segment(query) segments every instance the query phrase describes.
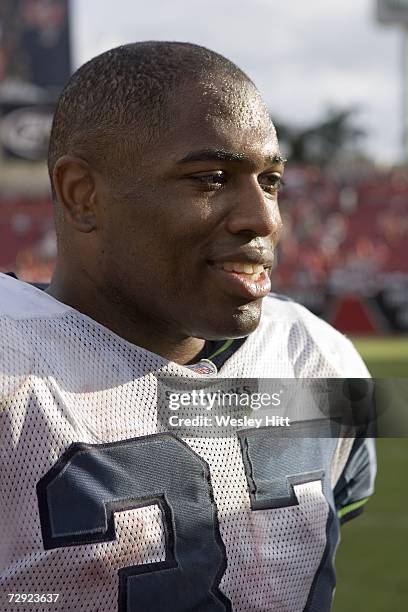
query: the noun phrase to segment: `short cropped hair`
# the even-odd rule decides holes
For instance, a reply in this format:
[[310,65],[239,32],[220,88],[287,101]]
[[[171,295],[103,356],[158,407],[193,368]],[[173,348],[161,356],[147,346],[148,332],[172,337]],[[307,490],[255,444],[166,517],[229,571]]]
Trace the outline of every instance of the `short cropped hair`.
[[151,142],[169,119],[166,113],[170,96],[180,85],[190,82],[219,82],[223,80],[253,83],[248,76],[232,62],[221,55],[202,46],[183,42],[147,41],[123,45],[105,52],[82,65],[72,76],[63,90],[56,107],[49,144],[48,167],[51,180],[54,166],[59,157],[65,154],[83,155],[86,160],[98,163],[109,162],[111,144],[126,139],[127,131],[131,125],[137,126],[137,135],[141,142]]

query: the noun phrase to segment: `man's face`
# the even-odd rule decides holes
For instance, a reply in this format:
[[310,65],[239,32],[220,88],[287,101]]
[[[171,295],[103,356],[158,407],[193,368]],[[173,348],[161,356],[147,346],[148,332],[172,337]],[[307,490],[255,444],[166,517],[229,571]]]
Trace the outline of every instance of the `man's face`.
[[105,176],[98,176],[98,193],[103,205],[103,217],[97,266],[98,282],[106,293],[131,315],[158,330],[172,330],[173,335],[211,339],[239,337],[252,332],[259,322],[262,298],[270,291],[270,271],[281,228],[277,199],[277,193],[283,170],[275,131],[260,99],[249,84],[229,97],[205,87],[179,93],[171,124],[159,143],[135,155],[132,171],[123,172],[120,182]]

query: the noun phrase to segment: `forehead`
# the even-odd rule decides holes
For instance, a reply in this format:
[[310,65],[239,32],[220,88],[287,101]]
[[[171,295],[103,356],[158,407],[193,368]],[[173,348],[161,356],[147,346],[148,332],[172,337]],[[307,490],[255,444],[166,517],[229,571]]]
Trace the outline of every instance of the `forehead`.
[[266,107],[259,93],[252,84],[239,84],[208,83],[190,88],[184,88],[175,95],[170,105],[170,125],[161,143],[170,158],[179,158],[190,151],[216,148],[244,154],[246,158],[272,157],[280,152],[276,132]]

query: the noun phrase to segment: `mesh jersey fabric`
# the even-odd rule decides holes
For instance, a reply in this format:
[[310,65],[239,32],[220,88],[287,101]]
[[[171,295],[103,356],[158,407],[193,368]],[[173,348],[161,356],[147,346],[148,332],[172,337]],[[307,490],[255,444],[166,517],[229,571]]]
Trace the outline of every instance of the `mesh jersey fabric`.
[[[57,603],[41,604],[41,609],[92,612],[111,612],[118,609],[118,571],[129,566],[162,562],[165,558],[166,526],[162,511],[157,503],[115,513],[115,541],[44,549],[36,486],[73,443],[100,445],[154,435],[163,431],[157,412],[157,375],[192,378],[200,375],[122,339],[93,320],[31,286],[0,274],[0,491],[0,566],[2,590],[1,610],[14,609],[6,600],[6,593],[61,593]],[[234,612],[291,611],[312,610],[311,592],[319,588],[318,574],[328,553],[328,520],[335,508],[330,492],[324,492],[320,480],[295,485],[297,506],[252,511],[239,440],[235,437],[186,438],[185,443],[208,464],[220,533],[226,553],[226,567],[219,585]],[[299,305],[268,296],[264,301],[260,326],[220,369],[219,378],[368,377],[367,369],[348,340]],[[334,490],[348,462],[354,440],[340,437],[329,451],[316,449],[327,462],[329,489]],[[15,607],[30,612],[40,604],[19,604]],[[149,612],[147,608],[133,605],[130,612]],[[302,448],[290,460],[302,462]],[[329,554],[333,554],[338,540],[338,531]],[[168,604],[167,611],[180,610]],[[366,469],[375,470],[372,463]]]

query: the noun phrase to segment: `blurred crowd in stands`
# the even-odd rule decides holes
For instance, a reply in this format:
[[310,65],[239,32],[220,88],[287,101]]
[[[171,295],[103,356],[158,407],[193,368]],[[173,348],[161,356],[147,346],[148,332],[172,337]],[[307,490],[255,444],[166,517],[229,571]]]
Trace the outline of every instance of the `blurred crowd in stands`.
[[[284,223],[284,230],[278,255],[278,263],[274,273],[274,286],[277,290],[289,287],[327,286],[333,290],[344,285],[362,292],[379,282],[382,273],[393,272],[408,273],[408,169],[397,169],[387,172],[371,171],[365,178],[353,179],[341,178],[322,172],[318,167],[289,167],[285,175],[285,184],[280,195],[280,208]],[[14,270],[20,278],[30,281],[47,282],[51,275],[55,259],[56,247],[52,216],[52,202],[47,198],[36,200],[5,198],[0,195],[0,271]]]
[[51,276],[54,265],[56,253],[56,242],[54,228],[52,203],[49,198],[38,199],[4,197],[0,196],[0,271],[11,271],[16,273],[19,278],[32,282],[48,282]]
[[344,178],[340,180],[323,173],[316,167],[290,168],[285,175],[285,185],[280,196],[280,206],[284,224],[284,229],[274,281],[275,287],[295,286],[299,287],[328,286],[335,291],[336,287],[349,287],[363,292],[380,281],[382,273],[393,272],[408,273],[408,170],[395,170],[387,172],[372,172],[362,179],[350,181]]

